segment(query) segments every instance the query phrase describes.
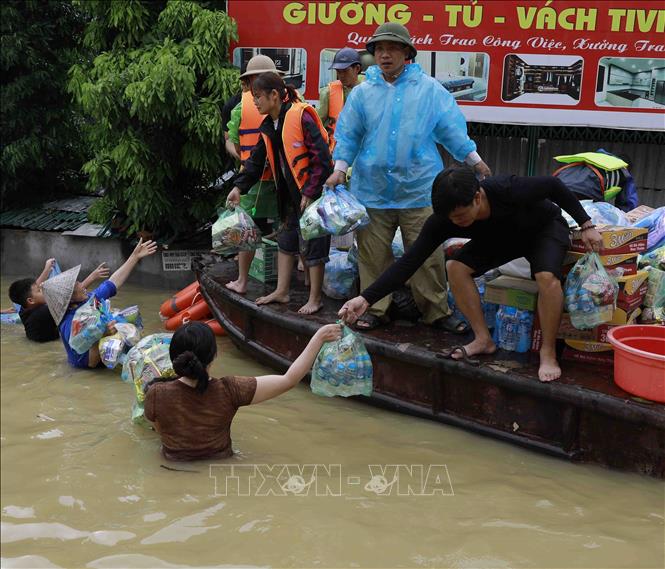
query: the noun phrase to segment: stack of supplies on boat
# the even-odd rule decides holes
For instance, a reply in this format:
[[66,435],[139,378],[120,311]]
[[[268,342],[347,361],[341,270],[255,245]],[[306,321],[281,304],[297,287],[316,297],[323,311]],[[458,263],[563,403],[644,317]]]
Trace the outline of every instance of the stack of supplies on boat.
[[[613,350],[607,339],[607,332],[614,327],[633,323],[665,324],[665,208],[654,209],[647,206],[641,206],[626,214],[610,204],[583,202],[585,209],[590,215],[602,237],[603,243],[598,254],[587,254],[579,232],[571,218],[572,241],[563,272],[567,278],[564,293],[566,306],[557,336],[565,344],[562,359],[605,364],[613,364]],[[542,331],[536,310],[538,290],[536,282],[530,279],[530,266],[524,258],[500,267],[501,276],[485,275],[480,282],[476,279],[488,327],[494,322],[493,338],[498,347],[505,350],[520,352],[529,350],[538,351],[542,344]],[[449,304],[455,310],[454,299],[449,292]]]

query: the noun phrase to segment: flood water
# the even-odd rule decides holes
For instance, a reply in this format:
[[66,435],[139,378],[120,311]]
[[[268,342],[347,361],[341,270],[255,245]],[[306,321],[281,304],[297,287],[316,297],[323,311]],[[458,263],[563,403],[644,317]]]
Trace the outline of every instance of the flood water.
[[[649,478],[563,462],[436,423],[379,410],[354,401],[316,397],[304,383],[276,400],[239,410],[232,433],[236,456],[212,467],[209,462],[170,463],[161,458],[157,433],[131,423],[132,386],[121,382],[117,369],[91,372],[69,369],[60,342],[39,345],[27,342],[21,326],[1,326],[1,445],[2,567],[215,567],[238,566],[301,567],[646,567],[662,568],[665,563],[663,539],[665,484]],[[145,290],[127,284],[114,302],[115,307],[140,304],[148,333],[160,330],[157,308],[172,291]],[[270,373],[222,339],[213,375]],[[416,482],[405,493],[401,485],[404,470],[385,467],[385,481],[399,483],[376,488],[376,465],[423,465],[423,472],[435,475],[419,493]],[[309,474],[289,479],[315,483],[280,491],[298,464]],[[10,276],[1,278],[3,308]],[[235,467],[236,481],[223,478]],[[281,472],[277,487],[269,479]]]

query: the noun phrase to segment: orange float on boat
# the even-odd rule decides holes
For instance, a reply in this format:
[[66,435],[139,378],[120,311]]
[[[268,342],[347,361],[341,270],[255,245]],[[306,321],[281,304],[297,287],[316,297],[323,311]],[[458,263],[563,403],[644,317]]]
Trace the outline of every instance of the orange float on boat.
[[224,336],[226,335],[226,331],[224,329],[218,321],[214,319],[210,319],[205,322],[205,324],[209,326],[216,336]]
[[162,303],[160,309],[160,315],[164,318],[170,318],[174,316],[179,312],[191,306],[194,302],[197,294],[199,294],[199,284],[197,280]]
[[165,328],[170,331],[175,330],[183,324],[192,321],[201,320],[209,318],[211,314],[210,309],[204,300],[200,300],[188,308],[179,312],[174,316],[168,319],[165,324]]

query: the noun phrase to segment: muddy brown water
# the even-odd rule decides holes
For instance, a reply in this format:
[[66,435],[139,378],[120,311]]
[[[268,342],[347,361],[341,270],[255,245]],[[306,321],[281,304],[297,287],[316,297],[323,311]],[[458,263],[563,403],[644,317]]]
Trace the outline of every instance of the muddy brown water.
[[[79,371],[68,368],[61,343],[39,345],[27,342],[21,326],[1,325],[1,445],[2,567],[225,567],[234,566],[307,567],[663,567],[665,486],[662,481],[556,460],[446,426],[369,407],[359,402],[315,397],[304,384],[273,401],[240,410],[233,425],[234,458],[222,462],[169,463],[160,456],[157,433],[129,421],[133,389],[119,379],[119,371]],[[149,290],[127,285],[116,298],[115,306],[141,304],[147,331],[160,331],[157,308],[172,291]],[[270,370],[257,364],[221,337],[213,374],[267,374]],[[4,307],[10,277],[3,276],[1,284]]]

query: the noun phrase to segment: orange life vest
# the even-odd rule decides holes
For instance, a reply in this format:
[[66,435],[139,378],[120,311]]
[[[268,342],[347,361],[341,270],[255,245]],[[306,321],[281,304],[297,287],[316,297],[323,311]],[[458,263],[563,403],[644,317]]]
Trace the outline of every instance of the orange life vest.
[[[255,106],[253,96],[250,90],[242,94],[241,105],[241,119],[239,129],[239,139],[241,163],[244,163],[249,157],[253,149],[258,142],[260,132],[259,128],[266,115],[260,114]],[[271,180],[272,176],[267,164],[260,180]]]
[[[301,102],[294,102],[286,113],[282,133],[282,139],[285,156],[290,170],[300,192],[309,179],[309,153],[305,145],[302,124],[303,113],[308,113],[316,123],[325,142],[328,143],[328,135],[317,113],[309,104]],[[277,179],[276,172],[277,167],[275,153],[270,140],[266,134],[260,133],[264,140],[269,164],[274,178]]]
[[329,90],[328,123],[326,129],[329,136],[329,145],[331,154],[335,146],[335,142],[334,135],[336,127],[336,123],[342,110],[344,103],[344,94],[342,82],[337,80],[328,84]]

